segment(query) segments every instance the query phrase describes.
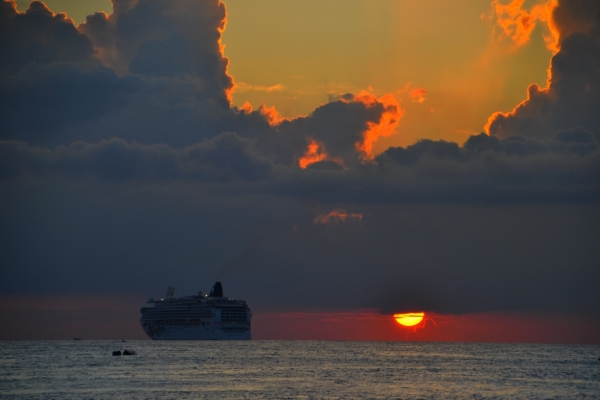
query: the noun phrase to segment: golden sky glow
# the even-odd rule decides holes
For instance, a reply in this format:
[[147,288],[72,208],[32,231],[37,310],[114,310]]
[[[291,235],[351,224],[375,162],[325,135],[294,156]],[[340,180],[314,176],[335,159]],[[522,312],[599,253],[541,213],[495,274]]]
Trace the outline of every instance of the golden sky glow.
[[[399,99],[406,112],[397,129],[398,134],[382,138],[373,146],[376,154],[390,146],[407,145],[421,138],[453,140],[462,143],[469,135],[481,132],[489,116],[495,111],[509,111],[524,98],[527,86],[534,81],[544,87],[551,52],[546,46],[543,35],[550,35],[547,26],[539,23],[531,29],[529,41],[518,46],[504,32],[498,23],[494,8],[498,3],[469,0],[460,3],[432,1],[384,0],[375,2],[364,0],[335,0],[324,2],[291,0],[287,2],[230,0],[226,2],[228,12],[228,27],[224,34],[225,53],[231,60],[230,71],[242,86],[234,95],[234,103],[240,107],[247,100],[255,107],[262,103],[275,106],[283,117],[292,117],[308,113],[318,105],[345,92],[358,93],[362,90],[370,90],[377,97],[391,93]],[[521,5],[528,10],[540,2],[530,1]]]

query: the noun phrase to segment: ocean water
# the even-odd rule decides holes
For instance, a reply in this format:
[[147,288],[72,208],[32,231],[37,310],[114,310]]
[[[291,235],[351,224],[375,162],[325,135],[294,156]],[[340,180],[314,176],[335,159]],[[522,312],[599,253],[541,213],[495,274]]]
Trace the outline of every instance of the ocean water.
[[[600,346],[566,345],[420,343],[390,342],[255,341],[192,341],[172,342],[150,341],[83,341],[28,342],[0,342],[0,398],[5,399],[319,399],[418,398],[553,398],[600,398]],[[136,356],[112,356],[112,350],[134,349]]]

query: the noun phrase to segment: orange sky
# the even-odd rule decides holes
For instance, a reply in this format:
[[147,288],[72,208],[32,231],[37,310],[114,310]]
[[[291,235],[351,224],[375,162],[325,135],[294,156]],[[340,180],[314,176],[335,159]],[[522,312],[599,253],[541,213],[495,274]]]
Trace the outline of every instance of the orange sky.
[[[600,319],[582,315],[507,313],[488,313],[457,315],[444,315],[427,313],[423,322],[415,327],[401,327],[391,315],[384,315],[375,310],[367,309],[352,311],[267,312],[253,311],[252,328],[252,338],[259,340],[330,340],[482,342],[563,343],[600,344]],[[148,339],[139,323],[139,308],[146,298],[141,294],[114,294],[16,295],[0,295],[0,319],[12,322],[0,325],[0,340],[69,340],[76,336],[85,339]]]
[[599,343],[600,331],[600,320],[579,316],[488,313],[460,315],[443,315],[426,313],[424,322],[415,327],[402,327],[394,320],[392,315],[382,315],[373,310],[365,310],[350,313],[344,312],[291,313],[273,314],[257,314],[253,321],[253,337],[257,339],[286,339],[408,341],[473,342],[567,343]]
[[[547,78],[546,72],[552,52],[546,47],[545,37],[552,36],[546,22],[549,6],[543,1],[534,2],[512,1],[509,15],[505,15],[496,2],[466,1],[460,3],[429,1],[421,2],[386,0],[375,3],[365,0],[319,2],[318,7],[310,2],[293,1],[282,3],[266,0],[249,3],[242,0],[226,1],[228,9],[228,27],[224,34],[225,53],[231,60],[230,71],[238,83],[233,102],[240,107],[246,100],[256,107],[262,103],[275,106],[284,117],[292,117],[308,113],[318,105],[342,93],[368,90],[378,97],[387,94],[397,97],[406,113],[393,135],[382,138],[373,146],[377,154],[390,146],[408,145],[421,138],[444,139],[463,143],[469,135],[481,132],[489,116],[496,111],[509,111],[524,98],[527,86],[535,81],[543,86]],[[522,29],[523,15],[530,16],[528,30]]]

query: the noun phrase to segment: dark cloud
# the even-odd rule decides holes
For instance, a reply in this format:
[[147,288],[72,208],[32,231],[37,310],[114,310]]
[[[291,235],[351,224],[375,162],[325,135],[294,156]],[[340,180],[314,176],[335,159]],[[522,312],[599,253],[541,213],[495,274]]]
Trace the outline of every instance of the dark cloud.
[[314,139],[323,144],[327,152],[331,157],[340,159],[349,165],[358,165],[359,156],[354,145],[362,140],[362,135],[369,123],[378,123],[385,109],[381,102],[369,105],[359,101],[348,101],[336,100],[316,108],[310,115],[289,120],[285,120],[273,128],[267,129],[260,133],[259,144],[266,152],[273,154],[279,163],[287,165],[297,164],[298,159],[305,154],[310,139]]
[[95,64],[93,45],[87,36],[80,34],[65,14],[55,14],[47,8],[43,2],[33,1],[25,13],[17,13],[15,1],[1,1],[0,6],[0,72],[4,75],[18,70],[32,63],[43,64],[48,64],[56,62],[74,62],[86,64]]
[[205,90],[210,96],[220,98],[226,102],[227,93],[233,86],[233,80],[227,73],[228,58],[224,57],[220,43],[221,35],[226,22],[225,6],[217,0],[203,1],[179,0],[166,3],[158,0],[141,0],[137,2],[114,0],[115,13],[110,16],[99,13],[89,17],[78,29],[82,32],[87,33],[106,64],[112,66],[121,73],[128,72],[151,76],[193,75],[203,80]]
[[560,36],[558,41],[560,41],[574,33],[581,32],[589,32],[593,26],[598,24],[600,9],[600,3],[593,0],[561,0],[553,12],[552,18]]
[[295,178],[278,182],[274,189],[282,195],[303,197],[326,202],[371,204],[428,202],[491,203],[514,203],[527,202],[542,203],[551,202],[582,203],[597,202],[600,198],[600,149],[596,141],[585,135],[585,131],[561,131],[556,139],[539,140],[518,136],[500,139],[482,134],[470,137],[462,147],[452,142],[424,140],[405,148],[390,148],[375,158],[376,164],[367,164],[348,170],[314,167],[291,176]]
[[560,34],[560,50],[551,60],[550,79],[548,88],[542,89],[536,84],[530,85],[527,92],[527,99],[509,113],[497,113],[491,117],[488,126],[489,134],[505,138],[511,135],[522,135],[536,138],[553,137],[556,131],[580,127],[600,136],[600,117],[597,111],[600,105],[600,7],[595,0],[570,0],[561,2],[554,11],[553,16]]
[[557,140],[540,141],[518,136],[513,136],[502,140],[482,134],[469,138],[462,148],[453,143],[424,141],[403,149],[389,149],[380,156],[381,166],[389,168],[390,163],[400,165],[393,173],[406,182],[407,189],[405,196],[425,200],[498,203],[507,202],[553,202],[595,202],[599,200],[600,168],[600,151],[597,143],[567,143]]
[[130,63],[129,71],[132,73],[154,76],[166,76],[183,75],[191,72],[192,62],[191,57],[188,51],[189,45],[185,39],[176,35],[173,35],[164,40],[157,39],[143,43],[138,49],[137,56]]
[[[0,137],[4,139],[15,139],[26,140],[36,144],[60,143],[60,138],[56,141],[56,135],[60,136],[60,130],[66,126],[99,119],[110,111],[120,108],[127,104],[129,97],[142,87],[142,82],[134,76],[120,78],[109,68],[98,66],[86,70],[73,63],[54,63],[49,65],[31,64],[20,70],[17,75],[0,75],[0,122],[3,128]],[[69,141],[78,139],[71,136]]]
[[591,134],[581,129],[557,132],[556,138],[543,141],[516,136],[500,139],[482,134],[469,138],[463,147],[451,142],[424,140],[405,148],[390,148],[376,158],[376,164],[367,164],[345,170],[336,162],[320,162],[302,171],[291,161],[282,163],[258,146],[258,141],[227,132],[193,145],[178,149],[161,144],[146,145],[114,138],[94,144],[79,142],[49,150],[14,141],[0,142],[5,178],[33,175],[38,176],[59,171],[77,179],[94,178],[107,181],[160,181],[165,180],[230,182],[237,180],[268,180],[260,191],[327,202],[368,204],[426,202],[502,203],[511,202],[548,202],[587,203],[600,201],[600,147]]
[[[599,277],[593,258],[599,251],[593,244],[598,233],[598,205],[571,206],[558,204],[536,205],[392,204],[373,207],[353,207],[352,212],[362,212],[365,217],[325,225],[316,223],[309,216],[317,215],[319,210],[286,218],[279,216],[263,220],[250,254],[243,252],[245,268],[222,276],[233,292],[251,293],[263,309],[347,308],[375,307],[387,313],[422,309],[446,313],[459,313],[487,311],[599,312],[594,284]],[[265,230],[272,233],[266,237],[260,234]]]
[[[106,54],[107,49],[113,49],[116,44],[116,32],[111,26],[114,14],[108,15],[103,12],[97,12],[86,17],[86,22],[77,27],[79,31],[86,36],[93,42],[100,57],[105,59],[105,63],[110,63],[111,60],[107,60],[108,54]],[[113,3],[113,8],[117,5]]]
[[173,183],[152,188],[146,186],[108,187],[61,184],[29,184],[12,191],[12,196],[2,199],[3,215],[2,292],[138,291],[157,296],[169,285],[175,285],[182,294],[208,290],[221,271],[226,293],[248,299],[255,310],[333,309],[374,307],[390,313],[414,308],[445,313],[462,313],[480,311],[599,312],[597,286],[599,280],[597,235],[600,224],[598,205],[533,204],[479,205],[457,204],[384,204],[377,206],[348,206],[365,217],[325,225],[313,222],[327,204],[316,207],[309,201],[263,195],[228,193],[225,186],[184,187]]
[[[16,65],[12,74],[0,77],[2,139],[21,140],[47,147],[66,146],[75,141],[94,143],[116,137],[149,145],[159,143],[174,147],[187,147],[227,131],[235,132],[241,137],[258,140],[258,146],[269,156],[284,164],[295,164],[306,150],[307,138],[314,138],[324,143],[332,157],[356,163],[358,159],[355,148],[367,125],[379,121],[384,110],[382,103],[365,104],[347,93],[342,99],[320,106],[309,116],[271,126],[261,111],[247,113],[231,108],[227,99],[234,81],[227,73],[228,59],[223,56],[220,40],[226,17],[224,5],[217,1],[202,2],[179,0],[168,4],[159,1],[144,0],[136,2],[116,1],[114,14],[95,13],[76,29],[63,14],[55,15],[40,3],[33,3],[26,14],[17,14],[13,3],[3,2],[5,13],[15,20],[24,19],[37,8],[43,9],[44,18],[51,22],[31,30],[37,32],[53,21],[72,35],[57,35],[42,51],[47,55],[45,64],[34,58]],[[19,49],[24,48],[16,28],[3,33],[4,41]],[[70,54],[83,54],[79,58],[65,56]],[[12,57],[20,52],[9,52]]]
[[[53,14],[40,3],[33,3],[27,13],[17,13],[13,2],[2,2],[2,52],[0,83],[0,293],[141,291],[156,295],[173,283],[185,294],[207,289],[217,276],[224,280],[226,293],[247,298],[257,309],[344,308],[376,307],[386,312],[414,309],[453,313],[495,311],[600,312],[598,256],[600,181],[600,140],[598,136],[598,20],[581,11],[580,2],[561,1],[555,17],[562,33],[560,52],[553,58],[551,86],[546,92],[532,85],[529,100],[509,115],[497,115],[491,126],[493,135],[473,135],[462,145],[441,140],[424,140],[406,147],[389,148],[369,162],[358,149],[368,130],[388,117],[401,118],[400,106],[373,98],[347,93],[320,106],[307,116],[279,121],[265,108],[252,112],[231,107],[227,96],[234,84],[219,42],[226,19],[225,6],[217,1],[114,1],[114,14],[95,13],[76,29],[64,16]],[[298,164],[313,140],[328,156],[302,170]],[[331,213],[353,217],[322,220]],[[581,29],[575,21],[582,17],[587,21]]]
[[2,111],[0,118],[3,139],[27,140],[45,146],[67,145],[76,140],[95,142],[116,136],[149,144],[162,143],[178,146],[187,146],[229,130],[240,117],[230,108],[228,97],[234,81],[227,73],[228,60],[223,56],[220,39],[225,22],[225,9],[223,4],[215,0],[202,2],[183,0],[166,3],[158,1],[143,0],[137,2],[115,1],[115,14],[96,13],[77,29],[64,14],[53,14],[43,3],[33,2],[26,13],[18,13],[14,2],[2,1],[2,18],[5,22],[0,29],[1,50],[0,67],[7,72],[1,75]]
[[54,174],[66,174],[72,178],[87,180],[91,178],[108,182],[181,180],[227,182],[234,180],[257,180],[267,176],[271,168],[270,162],[255,151],[251,140],[241,138],[234,133],[226,132],[216,137],[182,149],[174,149],[162,144],[150,145],[142,145],[115,138],[94,144],[83,142],[75,142],[66,147],[61,146],[52,151],[38,147],[32,147],[24,142],[8,141],[0,142],[0,154],[2,154],[2,176],[6,179],[14,179],[23,174],[42,177],[47,177]]
[[599,142],[598,135],[595,135],[579,126],[574,128],[558,131],[555,136],[555,139],[567,143],[574,143],[583,145],[586,149],[593,146]]

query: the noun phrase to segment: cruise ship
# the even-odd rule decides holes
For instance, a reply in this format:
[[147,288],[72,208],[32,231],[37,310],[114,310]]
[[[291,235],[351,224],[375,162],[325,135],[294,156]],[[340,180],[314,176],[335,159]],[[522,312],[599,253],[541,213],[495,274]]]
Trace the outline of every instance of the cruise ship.
[[251,311],[244,300],[239,300],[223,297],[223,288],[221,282],[216,282],[209,295],[205,295],[201,292],[194,296],[174,297],[175,288],[169,287],[165,298],[156,300],[151,298],[141,310],[142,317],[140,321],[143,329],[152,340],[251,340]]

